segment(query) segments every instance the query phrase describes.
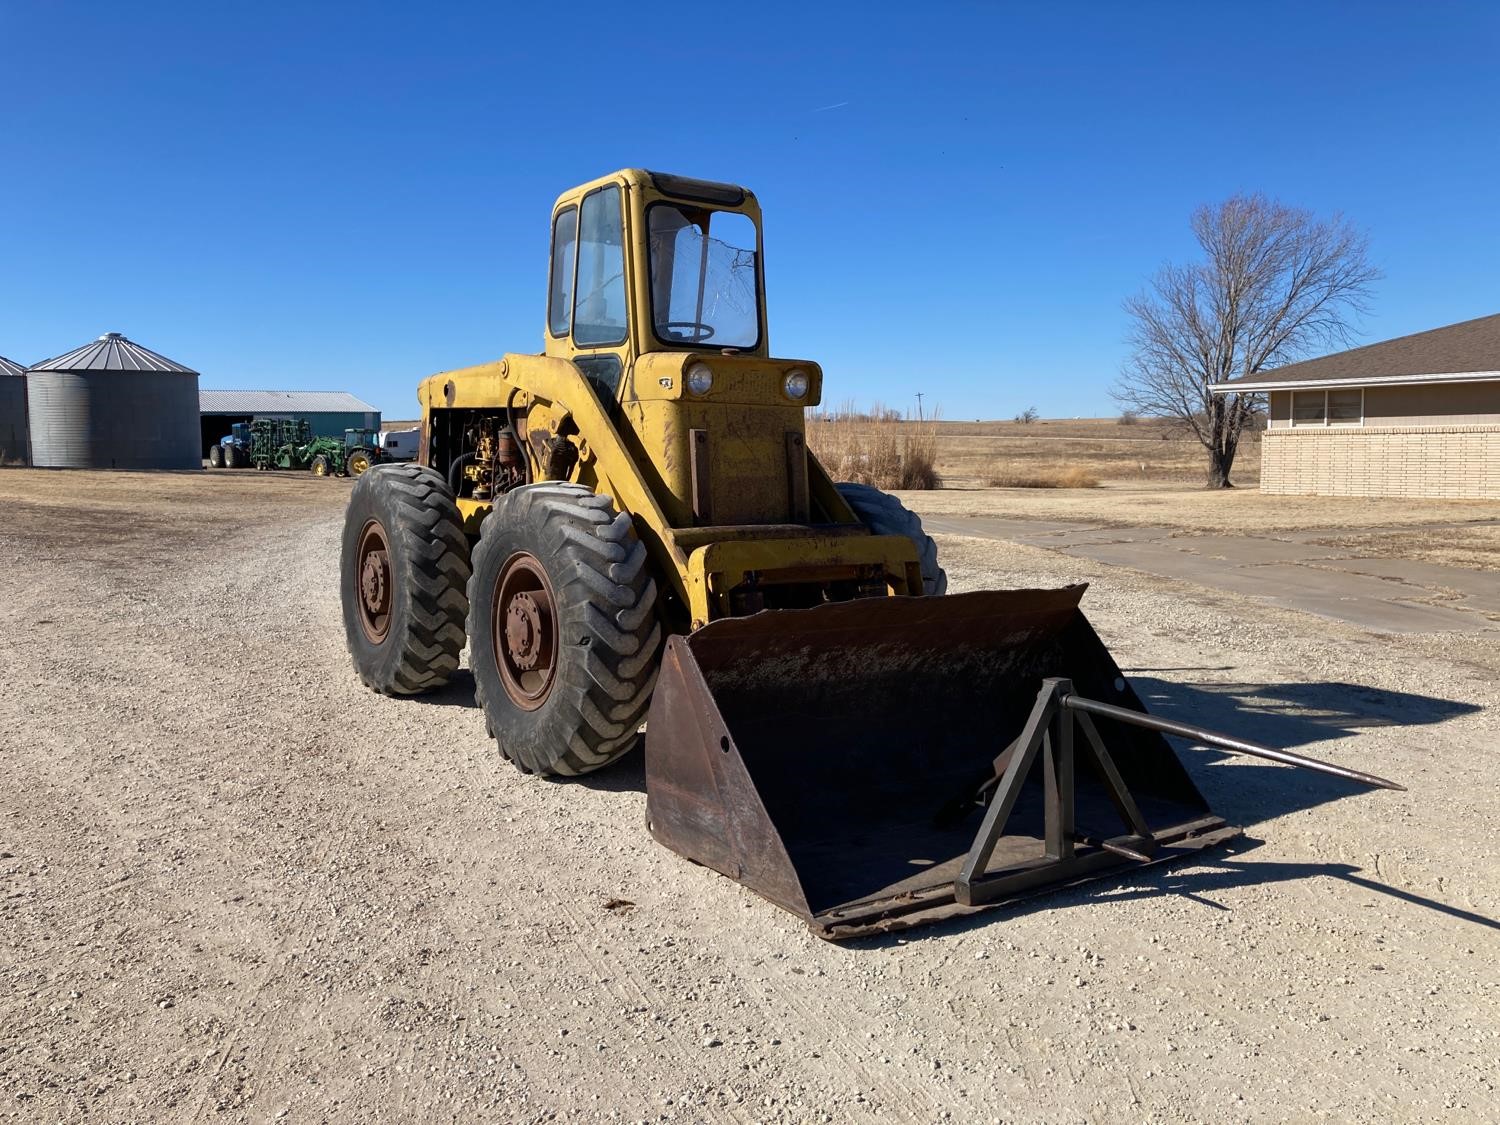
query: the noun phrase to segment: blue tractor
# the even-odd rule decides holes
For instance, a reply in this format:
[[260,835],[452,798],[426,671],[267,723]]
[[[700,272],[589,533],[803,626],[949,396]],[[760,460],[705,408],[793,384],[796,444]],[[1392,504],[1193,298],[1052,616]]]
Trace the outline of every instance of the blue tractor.
[[238,468],[247,467],[251,464],[250,455],[251,443],[250,422],[232,423],[231,432],[209,448],[209,463],[212,468]]

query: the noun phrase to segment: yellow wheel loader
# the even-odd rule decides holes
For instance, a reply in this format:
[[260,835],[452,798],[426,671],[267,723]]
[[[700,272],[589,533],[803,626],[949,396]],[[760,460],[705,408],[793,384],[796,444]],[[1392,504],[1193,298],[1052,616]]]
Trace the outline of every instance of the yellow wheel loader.
[[[804,411],[820,402],[822,371],[814,361],[774,358],[768,344],[760,207],[740,186],[628,169],[569,190],[554,203],[544,350],[432,376],[420,384],[421,438],[418,463],[375,465],[357,479],[348,509],[340,563],[347,643],[360,678],[376,692],[413,695],[447,683],[467,642],[477,701],[501,753],[524,772],[576,776],[608,765],[645,738],[649,830],[668,847],[737,879],[835,939],[978,908],[1117,867],[1174,858],[1237,832],[1211,813],[1170,747],[1078,609],[1082,588],[945,595],[946,577],[919,519],[893,497],[863,485],[834,482],[805,445]],[[1292,760],[1281,752],[1234,741],[1234,749]]]

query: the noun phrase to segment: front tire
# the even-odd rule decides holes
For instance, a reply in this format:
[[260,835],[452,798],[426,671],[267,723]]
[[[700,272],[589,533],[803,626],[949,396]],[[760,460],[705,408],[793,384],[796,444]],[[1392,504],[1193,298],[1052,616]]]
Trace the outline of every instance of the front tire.
[[945,594],[947,586],[946,573],[938,564],[936,543],[925,533],[919,516],[905,507],[897,497],[871,486],[848,482],[836,484],[837,491],[848,502],[858,518],[874,535],[902,535],[912,540],[918,551],[925,595],[933,596]]
[[210,447],[208,454],[209,467],[220,468],[224,467],[224,455],[222,446],[216,444]]
[[355,483],[346,513],[341,559],[341,594],[347,646],[361,680],[371,689],[387,695],[413,695],[443,686],[457,668],[464,644],[470,557],[461,517],[444,480],[435,470],[417,465],[391,465],[366,474]]
[[629,514],[616,512],[611,499],[574,484],[546,483],[513,489],[498,500],[482,526],[469,585],[470,660],[477,698],[503,756],[527,773],[578,775],[603,767],[633,749],[657,678],[662,633],[655,609],[657,589]]

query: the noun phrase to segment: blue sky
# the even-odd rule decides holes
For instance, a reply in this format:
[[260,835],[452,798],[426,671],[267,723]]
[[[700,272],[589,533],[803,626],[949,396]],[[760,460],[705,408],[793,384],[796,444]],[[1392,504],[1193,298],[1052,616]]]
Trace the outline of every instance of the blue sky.
[[771,342],[776,353],[821,361],[829,399],[909,405],[919,389],[950,418],[1007,417],[1032,404],[1046,416],[1103,415],[1124,354],[1122,302],[1164,261],[1192,253],[1186,218],[1197,204],[1253,189],[1323,213],[1340,210],[1368,231],[1383,280],[1364,333],[1370,341],[1500,311],[1500,5],[1358,3],[553,5],[98,4],[0,0],[0,353],[29,364],[115,330],[202,371],[204,387],[351,389],[396,418],[413,416],[415,382],[430,372],[542,346],[548,208],[566,186],[629,165],[749,184],[765,206]]

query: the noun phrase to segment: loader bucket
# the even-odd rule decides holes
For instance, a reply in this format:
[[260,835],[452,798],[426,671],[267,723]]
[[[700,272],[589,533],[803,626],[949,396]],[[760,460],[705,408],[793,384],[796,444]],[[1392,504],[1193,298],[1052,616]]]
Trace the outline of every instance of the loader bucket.
[[1113,868],[1174,858],[1238,833],[1213,815],[1162,734],[1108,719],[1090,720],[1075,755],[1070,712],[1045,700],[1071,692],[1137,710],[1144,710],[1078,606],[1085,588],[981,592],[944,597],[871,599],[722,620],[668,642],[648,721],[646,747],[648,825],[658,842],[716,870],[804,919],[819,936],[835,939],[904,927],[1098,876]]

